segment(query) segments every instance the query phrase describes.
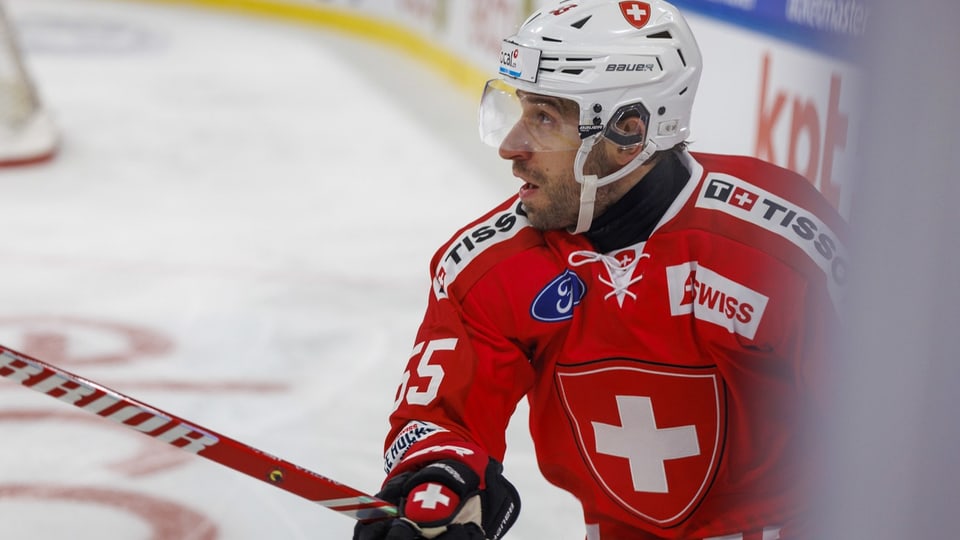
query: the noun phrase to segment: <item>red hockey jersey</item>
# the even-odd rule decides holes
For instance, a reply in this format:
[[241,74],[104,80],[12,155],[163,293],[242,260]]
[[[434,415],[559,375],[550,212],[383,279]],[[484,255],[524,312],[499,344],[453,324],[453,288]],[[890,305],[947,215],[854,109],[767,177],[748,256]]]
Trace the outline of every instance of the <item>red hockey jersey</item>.
[[681,160],[692,176],[646,241],[609,253],[595,253],[587,238],[562,231],[541,232],[530,226],[516,197],[459,231],[433,258],[431,298],[397,396],[385,453],[387,471],[392,473],[452,454],[482,470],[487,455],[502,460],[505,450],[505,429],[518,401],[526,395],[530,404],[530,427],[541,471],[549,481],[573,494],[582,503],[588,540],[728,538],[799,538],[791,529],[799,519],[811,454],[804,426],[819,400],[817,378],[830,361],[829,334],[836,329],[845,271],[844,222],[808,182],[793,173],[755,159],[683,152]]

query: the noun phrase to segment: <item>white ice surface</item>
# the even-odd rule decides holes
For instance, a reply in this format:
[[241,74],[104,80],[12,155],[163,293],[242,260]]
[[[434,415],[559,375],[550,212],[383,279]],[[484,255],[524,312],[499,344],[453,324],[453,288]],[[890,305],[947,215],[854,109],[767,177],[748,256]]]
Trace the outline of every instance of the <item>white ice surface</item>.
[[[427,69],[389,51],[336,33],[195,8],[96,0],[7,0],[6,6],[19,27],[29,67],[62,132],[63,146],[52,163],[0,172],[0,343],[21,349],[180,416],[359,489],[375,492],[382,479],[380,448],[397,384],[428,295],[427,267],[432,252],[458,228],[508,196],[518,185],[505,163],[476,139],[474,95],[463,95]],[[347,539],[353,527],[350,519],[218,465],[171,448],[4,380],[0,384],[0,539]],[[526,432],[526,409],[523,404],[510,430],[506,471],[522,492],[524,509],[510,540],[583,539],[581,515],[572,497],[546,484],[538,474]]]

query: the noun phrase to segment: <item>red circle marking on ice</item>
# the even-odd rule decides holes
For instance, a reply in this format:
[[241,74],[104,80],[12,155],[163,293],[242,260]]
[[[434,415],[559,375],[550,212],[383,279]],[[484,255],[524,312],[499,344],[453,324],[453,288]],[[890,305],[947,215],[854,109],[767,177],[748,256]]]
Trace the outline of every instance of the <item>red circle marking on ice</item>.
[[[19,332],[21,343],[17,348],[28,355],[36,357],[55,365],[79,365],[112,364],[129,362],[139,357],[165,354],[173,349],[173,341],[156,331],[134,325],[68,316],[0,316],[0,328]],[[90,351],[81,353],[78,347],[70,345],[84,340],[101,342],[84,344]]]

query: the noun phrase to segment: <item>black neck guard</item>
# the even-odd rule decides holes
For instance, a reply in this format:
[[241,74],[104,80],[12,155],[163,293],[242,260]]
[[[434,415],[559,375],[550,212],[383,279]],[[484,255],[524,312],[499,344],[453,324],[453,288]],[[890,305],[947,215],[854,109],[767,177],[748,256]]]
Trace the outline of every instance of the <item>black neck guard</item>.
[[617,202],[596,218],[588,231],[584,233],[600,253],[606,253],[629,246],[648,239],[654,228],[685,185],[689,177],[689,172],[683,166],[676,152],[667,152],[649,172]]

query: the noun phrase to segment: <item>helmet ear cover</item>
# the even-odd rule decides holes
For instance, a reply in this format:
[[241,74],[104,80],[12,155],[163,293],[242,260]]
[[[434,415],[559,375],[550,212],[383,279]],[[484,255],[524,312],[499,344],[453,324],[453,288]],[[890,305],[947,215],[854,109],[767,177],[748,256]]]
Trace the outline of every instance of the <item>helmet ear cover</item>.
[[650,113],[642,103],[636,102],[621,107],[613,113],[603,132],[603,137],[622,147],[642,146],[645,141],[650,119]]

